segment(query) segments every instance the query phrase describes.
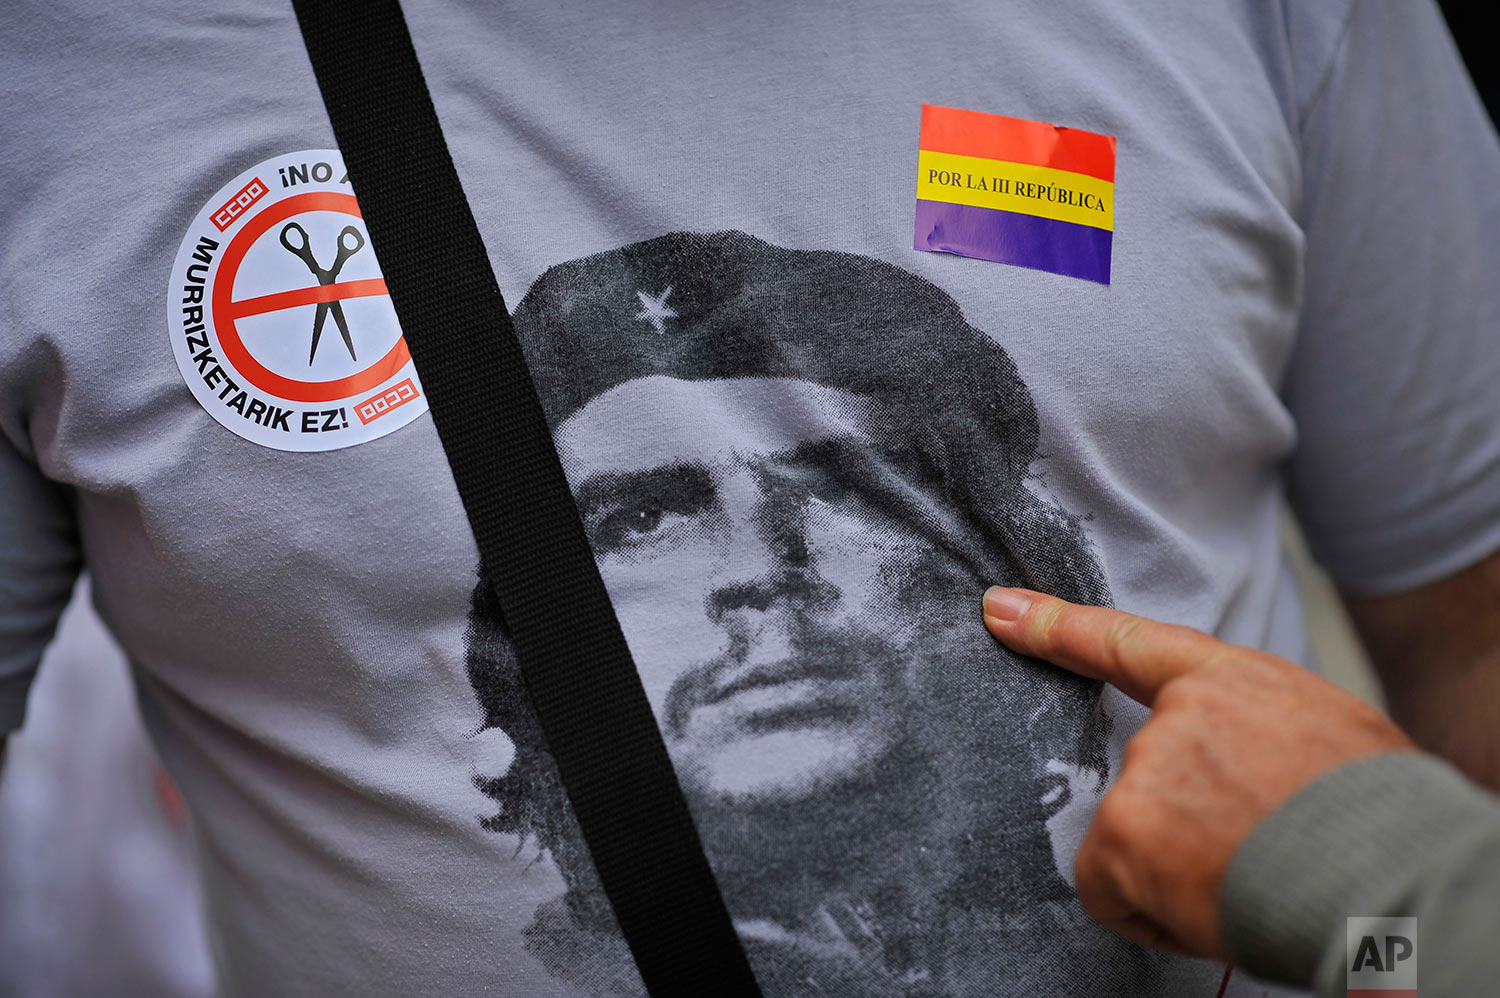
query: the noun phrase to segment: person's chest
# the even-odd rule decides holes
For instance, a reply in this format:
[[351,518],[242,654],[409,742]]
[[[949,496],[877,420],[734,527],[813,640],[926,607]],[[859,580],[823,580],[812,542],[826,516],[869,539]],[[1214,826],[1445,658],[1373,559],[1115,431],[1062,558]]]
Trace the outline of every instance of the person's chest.
[[[614,254],[636,262],[638,282],[584,263],[556,301],[585,304],[562,360],[608,381],[603,356],[667,356],[711,325],[689,328],[693,306],[759,331],[734,340],[772,348],[713,354],[715,378],[779,378],[852,391],[823,361],[853,329],[903,370],[906,388],[940,413],[984,378],[958,377],[946,342],[923,346],[908,334],[939,301],[1012,361],[1040,433],[1022,463],[1036,487],[1086,523],[1113,589],[1136,570],[1129,543],[1157,545],[1162,561],[1192,558],[1192,540],[1228,530],[1293,437],[1275,387],[1297,323],[1301,246],[1296,221],[1297,152],[1279,84],[1240,28],[1211,25],[1214,14],[1186,4],[1170,37],[1111,5],[1068,16],[1037,3],[1010,10],[791,7],[495,10],[484,4],[409,3],[407,15],[449,146],[506,299],[514,309],[549,268]],[[138,665],[195,705],[306,761],[351,760],[365,741],[391,740],[412,754],[449,739],[413,733],[411,705],[455,738],[481,724],[462,661],[476,554],[419,386],[405,366],[371,247],[342,236],[361,223],[329,150],[334,142],[290,11],[241,18],[217,8],[167,24],[122,25],[112,54],[69,64],[75,97],[53,127],[29,129],[50,143],[7,232],[7,316],[45,372],[27,383],[39,464],[74,489],[97,600]],[[914,249],[924,103],[1115,135],[1108,281]],[[720,572],[729,543],[694,526],[698,554],[620,575],[693,597],[642,643],[700,625],[701,589],[678,584],[707,565]],[[773,399],[715,422],[703,405],[664,394],[637,405],[667,426],[788,428],[795,420]],[[866,520],[841,512],[824,547],[852,561]],[[788,279],[809,253],[849,255],[823,286]],[[773,249],[706,251],[694,234],[736,233]],[[654,255],[632,249],[671,237],[698,248]],[[453,799],[467,806],[468,773],[449,763]],[[758,255],[752,281],[730,251]],[[553,315],[539,308],[530,328],[552,329]],[[352,760],[355,782],[383,778]],[[727,506],[727,485],[700,504]],[[589,350],[588,321],[607,342]],[[755,448],[735,433],[736,456]]]
[[[1109,8],[1064,17],[1042,8],[992,12],[947,9],[673,11],[509,11],[415,3],[407,13],[451,149],[504,292],[513,306],[547,267],[672,233],[738,230],[788,250],[830,250],[885,261],[932,283],[1010,355],[1037,405],[1049,484],[1088,516],[1113,492],[1172,507],[1175,522],[1200,526],[1290,445],[1291,428],[1274,390],[1296,323],[1300,245],[1295,220],[1296,151],[1277,84],[1238,28],[1180,25],[1172,38],[1154,37],[1138,16]],[[290,12],[252,24],[215,12],[171,37],[139,31],[97,64],[70,66],[82,97],[58,126],[64,136],[12,228],[10,310],[22,335],[58,345],[59,378],[30,388],[59,419],[39,421],[44,469],[79,486],[102,593],[144,603],[185,587],[303,616],[285,588],[298,579],[331,593],[328,607],[343,613],[400,577],[402,599],[451,600],[453,569],[471,560],[469,542],[426,416],[390,433],[423,405],[401,403],[397,330],[381,298],[373,248],[344,254],[337,243],[348,185],[317,174],[332,139]],[[1042,121],[1117,136],[1108,283],[912,248],[923,103]],[[208,254],[224,297],[215,334],[196,331],[192,233],[221,244]],[[275,190],[220,233],[205,222],[242,173]],[[638,288],[636,336],[663,336],[666,285]],[[305,255],[291,252],[289,224],[303,217],[313,229]],[[148,559],[110,557],[129,535],[150,542]],[[348,298],[312,301],[334,265]],[[944,371],[932,371],[933,403],[941,406]],[[197,627],[235,630],[232,616]],[[1191,4],[1179,18],[1213,20]]]

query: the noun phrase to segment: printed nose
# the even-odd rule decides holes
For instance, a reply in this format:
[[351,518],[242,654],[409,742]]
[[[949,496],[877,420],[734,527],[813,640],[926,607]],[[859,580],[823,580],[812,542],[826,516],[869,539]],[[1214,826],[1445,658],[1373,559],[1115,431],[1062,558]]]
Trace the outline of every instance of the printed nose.
[[809,612],[834,605],[839,597],[838,588],[821,576],[807,542],[805,501],[790,492],[758,486],[754,503],[745,503],[738,517],[731,508],[731,541],[721,570],[708,598],[709,617],[722,622],[731,616],[785,611]]
[[709,597],[710,617],[719,621],[735,611],[770,612],[779,608],[800,611],[811,611],[834,605],[839,591],[814,571],[788,567],[737,580],[715,587]]

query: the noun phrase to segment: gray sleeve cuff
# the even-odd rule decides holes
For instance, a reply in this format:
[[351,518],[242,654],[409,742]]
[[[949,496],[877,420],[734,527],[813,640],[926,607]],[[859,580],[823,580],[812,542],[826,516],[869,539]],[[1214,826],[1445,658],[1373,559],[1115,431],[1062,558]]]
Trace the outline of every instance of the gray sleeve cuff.
[[1345,923],[1349,916],[1414,915],[1416,911],[1385,911],[1394,903],[1403,907],[1433,858],[1466,848],[1468,839],[1494,831],[1500,821],[1500,804],[1471,784],[1451,766],[1431,756],[1407,752],[1380,755],[1336,769],[1314,781],[1263,822],[1240,847],[1227,872],[1221,905],[1221,923],[1225,944],[1234,962],[1257,975],[1306,987],[1317,985],[1323,993],[1344,995]]

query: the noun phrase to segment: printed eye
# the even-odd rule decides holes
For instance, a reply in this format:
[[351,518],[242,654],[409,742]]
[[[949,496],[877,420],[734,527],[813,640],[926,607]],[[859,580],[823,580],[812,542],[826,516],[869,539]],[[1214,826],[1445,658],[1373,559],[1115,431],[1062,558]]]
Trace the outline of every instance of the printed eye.
[[838,504],[850,499],[850,490],[847,482],[832,469],[816,469],[803,480],[810,497],[831,504]]
[[685,466],[671,466],[649,472],[619,476],[584,485],[579,503],[590,541],[596,554],[642,552],[678,543],[688,536],[693,526],[715,506],[715,493],[711,480],[704,469]]
[[639,542],[658,530],[664,518],[668,517],[668,511],[655,504],[617,511],[601,519],[594,532],[595,543],[608,550]]
[[606,507],[598,511],[598,517],[587,520],[591,541],[597,554],[625,552],[667,547],[683,539],[696,519],[704,512],[706,506],[694,496],[644,497]]
[[765,486],[767,490],[788,500],[794,499],[838,505],[853,498],[850,483],[837,467],[824,466],[822,460],[826,445],[807,449],[810,453],[799,460],[778,462],[767,468]]

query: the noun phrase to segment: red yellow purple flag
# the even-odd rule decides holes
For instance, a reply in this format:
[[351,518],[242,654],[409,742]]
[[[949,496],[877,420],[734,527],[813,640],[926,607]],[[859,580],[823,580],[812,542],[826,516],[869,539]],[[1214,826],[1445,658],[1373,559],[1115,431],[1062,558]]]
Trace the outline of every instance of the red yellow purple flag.
[[914,246],[916,250],[945,252],[1023,266],[1110,284],[1116,137],[1036,121],[923,104],[920,136]]

